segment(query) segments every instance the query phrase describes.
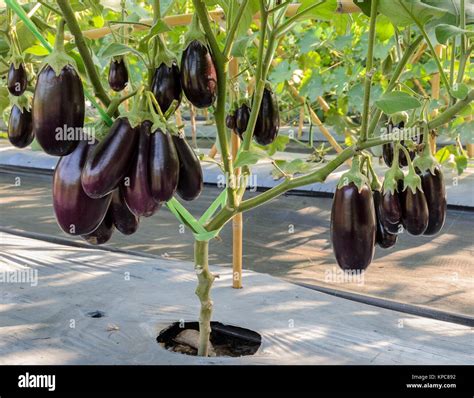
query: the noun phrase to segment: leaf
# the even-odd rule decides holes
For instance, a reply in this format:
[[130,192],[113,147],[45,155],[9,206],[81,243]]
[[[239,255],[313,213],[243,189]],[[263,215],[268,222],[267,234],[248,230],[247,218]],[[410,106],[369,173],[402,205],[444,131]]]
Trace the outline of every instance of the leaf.
[[446,10],[433,6],[424,3],[420,0],[379,0],[379,12],[386,16],[397,26],[406,26],[414,23],[413,17],[415,17],[420,23],[425,24],[434,18],[441,18],[446,14]]
[[464,100],[468,95],[469,93],[469,89],[466,84],[462,83],[458,84],[456,84],[454,85],[452,90],[451,91],[452,96],[460,100]]
[[[326,2],[316,7],[308,13],[303,16],[300,20],[307,19],[316,19],[326,21],[331,21],[336,13],[338,7],[337,0],[327,0]],[[309,7],[315,4],[315,2],[321,2],[316,0],[302,0],[301,5],[298,9],[298,13]]]
[[391,38],[395,35],[395,29],[389,18],[383,15],[382,15],[377,19],[376,28],[376,34],[379,40],[383,42],[390,39]]
[[248,151],[244,150],[239,153],[236,160],[234,164],[234,168],[238,168],[247,165],[251,165],[256,164],[259,160],[267,158],[268,156],[266,152],[262,150],[258,149],[254,147],[255,148],[252,148]]
[[267,152],[268,156],[272,156],[277,152],[283,152],[290,141],[290,140],[289,136],[283,135],[279,135],[272,143],[266,146],[262,146],[257,144],[255,144],[255,146]]
[[[299,158],[291,161],[279,160],[275,160],[275,164],[277,165],[280,170],[276,169],[276,168],[272,171],[272,175],[275,180],[282,178],[285,174],[288,175],[304,174],[309,172],[317,166],[304,160]],[[282,171],[285,173],[283,175]]]
[[435,32],[437,41],[441,44],[445,44],[449,39],[458,35],[466,33],[469,36],[473,36],[474,32],[462,29],[456,26],[445,24],[441,24],[435,27]]
[[44,46],[40,45],[34,45],[29,48],[25,50],[25,53],[34,54],[32,55],[41,56],[45,56],[49,54],[49,52]]
[[244,36],[236,40],[232,48],[231,55],[237,57],[244,57],[248,46],[250,41],[254,39],[254,35],[249,35],[251,36]]
[[157,35],[170,31],[170,29],[168,25],[162,20],[158,20],[152,27],[148,33],[141,41],[142,42],[146,43],[151,39]]
[[142,55],[139,51],[138,51],[133,48],[123,44],[115,42],[111,43],[106,47],[102,50],[99,56],[105,59],[129,53],[133,53],[140,57],[141,59]]
[[0,87],[0,115],[2,114],[6,107],[10,106],[9,105],[8,91],[6,87]]
[[463,154],[453,157],[456,164],[457,172],[458,170],[458,175],[461,175],[467,167],[468,165],[468,157]]
[[447,161],[452,153],[451,150],[453,146],[451,145],[442,148],[436,152],[435,156],[439,163],[441,163],[441,164]]
[[399,112],[406,111],[412,109],[419,108],[422,104],[415,98],[404,92],[400,91],[397,91],[384,94],[379,100],[375,101],[375,105],[385,113],[390,115]]

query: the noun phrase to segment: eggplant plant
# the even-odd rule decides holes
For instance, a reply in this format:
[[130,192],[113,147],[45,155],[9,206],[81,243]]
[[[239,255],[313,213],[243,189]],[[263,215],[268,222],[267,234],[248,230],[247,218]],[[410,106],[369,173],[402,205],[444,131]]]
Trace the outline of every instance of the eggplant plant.
[[[434,235],[442,229],[446,212],[446,194],[442,171],[429,144],[446,124],[456,131],[466,116],[472,115],[474,95],[470,65],[473,11],[466,0],[459,0],[457,6],[450,0],[364,0],[357,3],[366,15],[356,17],[365,24],[363,67],[346,78],[361,86],[360,111],[352,125],[355,133],[338,154],[309,169],[301,167],[286,173],[274,160],[276,149],[283,149],[288,141],[279,134],[283,89],[295,88],[296,81],[275,78],[279,63],[278,49],[282,42],[305,21],[340,22],[351,23],[336,14],[337,0],[301,1],[296,7],[288,1],[268,0],[201,0],[166,2],[166,7],[157,0],[152,1],[153,23],[137,21],[137,17],[147,11],[138,2],[120,3],[120,30],[112,29],[111,40],[97,43],[89,31],[87,40],[79,18],[81,12],[103,17],[104,8],[96,2],[92,10],[81,9],[82,3],[63,0],[42,2],[39,8],[45,26],[31,20],[16,0],[6,0],[11,61],[7,62],[8,88],[14,87],[16,78],[20,88],[9,97],[13,106],[23,103],[21,108],[13,108],[12,137],[18,137],[18,146],[28,145],[34,135],[47,153],[61,156],[55,173],[53,194],[54,210],[59,224],[66,233],[80,235],[93,244],[102,244],[111,239],[115,227],[123,234],[132,235],[139,227],[139,218],[158,214],[163,204],[195,235],[194,265],[198,281],[196,291],[200,302],[198,355],[208,356],[213,306],[211,291],[215,277],[210,270],[208,260],[209,242],[237,215],[265,204],[288,191],[325,180],[333,172],[347,162],[353,161],[350,170],[341,177],[333,202],[330,235],[336,259],[341,268],[363,270],[370,266],[377,243],[381,248],[393,247],[403,228],[413,235]],[[199,159],[180,131],[174,112],[185,100],[198,108],[209,108],[213,113],[222,168],[228,180],[227,186],[200,219],[195,219],[175,196],[187,201],[197,199],[203,189],[203,175]],[[441,93],[444,102],[418,95],[407,83],[406,71],[416,80],[412,62],[421,45],[426,47],[442,82]],[[251,198],[245,198],[247,182],[257,161],[269,157],[282,176],[282,181],[272,188]],[[85,95],[95,109],[93,125],[98,133],[91,145],[85,140],[59,141],[50,132],[64,125],[80,129],[84,124]],[[41,68],[33,55],[39,48],[23,53],[12,22],[20,18],[45,50],[52,51]],[[193,11],[193,21],[188,31],[166,25],[166,14],[184,5]],[[19,109],[29,110],[24,70],[29,66],[38,72],[35,83],[31,132],[27,125],[27,114],[20,115]],[[373,152],[384,147],[389,153],[388,169],[382,185],[372,166]],[[385,30],[397,40],[389,43],[390,62],[378,58],[377,33]],[[54,19],[59,19],[55,48],[51,48],[41,31]],[[209,13],[218,4],[225,15],[225,27],[213,23]],[[110,64],[109,89],[104,83],[107,79],[96,65],[97,59]],[[231,76],[228,67],[232,58],[242,59],[240,72]],[[232,157],[230,144],[233,133],[243,141],[236,155]],[[433,37],[446,47],[446,58],[439,57]],[[403,137],[387,133],[385,127],[402,126]],[[241,93],[242,82],[248,77],[252,93]],[[64,27],[75,40],[64,45]],[[339,113],[337,91],[330,106]],[[305,105],[310,94],[296,92]],[[259,29],[251,22],[257,12],[260,18]],[[142,27],[142,33],[131,33],[134,26]],[[173,50],[181,52],[180,62],[166,44]],[[408,170],[406,176],[400,168],[406,163]],[[338,94],[347,99],[344,89]]]

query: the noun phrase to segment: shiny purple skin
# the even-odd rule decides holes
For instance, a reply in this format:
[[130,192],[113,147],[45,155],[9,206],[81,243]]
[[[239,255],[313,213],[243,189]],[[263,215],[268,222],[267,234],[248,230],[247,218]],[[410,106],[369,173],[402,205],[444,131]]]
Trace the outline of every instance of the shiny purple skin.
[[93,150],[97,143],[91,145],[85,140],[80,142],[75,150],[70,154],[60,158],[55,170],[53,180],[53,207],[57,222],[63,231],[72,235],[80,235],[87,234],[93,231],[97,228],[104,218],[111,200],[111,195],[98,199],[92,199],[84,192],[81,182],[81,173],[89,153]]
[[20,108],[14,105],[11,110],[8,126],[8,138],[11,144],[18,148],[23,148],[29,145],[33,141],[34,137],[32,123],[32,117],[31,112],[23,108],[23,113]]
[[226,127],[234,132],[235,132],[236,123],[235,119],[235,115],[231,114],[228,114],[226,117],[225,121]]
[[[388,143],[383,145],[383,158],[387,166],[390,167],[392,166],[394,155],[394,147],[393,143]],[[399,166],[404,167],[408,166],[408,162],[404,151],[400,150],[399,151]],[[415,151],[409,151],[411,161],[412,160],[414,160],[416,154]],[[404,143],[402,140],[401,142],[402,146]]]
[[21,62],[17,70],[12,62],[10,66],[7,77],[7,86],[8,90],[12,95],[16,96],[20,96],[25,92],[28,83],[26,70]]
[[108,79],[109,85],[114,91],[119,92],[123,90],[126,86],[128,82],[128,71],[124,61],[122,59],[118,60],[112,60],[110,64]]
[[251,110],[250,109],[246,104],[242,104],[235,112],[235,129],[241,139],[243,139],[243,135],[247,129],[248,124],[250,117]]
[[180,165],[177,151],[172,138],[169,132],[163,133],[159,128],[151,137],[149,168],[149,172],[151,185],[151,192],[155,201],[161,203],[166,202],[172,198],[177,189],[180,170]]
[[386,221],[391,224],[395,224],[399,223],[402,217],[402,213],[400,203],[399,193],[396,191],[392,192],[388,191],[383,193],[381,203],[383,213]]
[[139,134],[131,126],[127,118],[118,118],[114,122],[105,138],[99,144],[89,156],[84,167],[82,175],[82,184],[85,192],[92,198],[99,198],[109,194],[116,188],[123,179],[129,169],[135,153]]
[[180,167],[179,172],[179,178],[177,190],[178,195],[184,200],[189,201],[196,199],[202,191],[203,187],[203,175],[200,162],[193,150],[184,138],[174,135],[173,134],[172,139],[178,154]]
[[334,196],[331,215],[331,240],[336,259],[341,269],[346,270],[365,270],[371,262],[374,254],[374,249],[376,234],[376,218],[373,198],[371,189],[366,185],[363,186],[360,192],[355,184],[351,183],[343,187],[337,189]]
[[41,71],[38,77],[33,100],[33,131],[38,142],[43,149],[48,154],[58,156],[64,156],[72,152],[76,147],[78,143],[78,134],[72,134],[73,138],[69,136],[69,131],[65,132],[67,136],[57,136],[58,132],[64,132],[64,125],[68,130],[71,129],[76,132],[83,127],[85,107],[83,87],[80,77],[71,65],[66,65],[57,77],[52,68],[48,64]]
[[151,131],[152,122],[148,121],[144,121],[138,128],[139,138],[137,150],[129,171],[125,175],[121,187],[125,201],[130,211],[138,217],[148,217],[154,214],[159,209],[160,204],[155,201],[152,196],[149,175],[149,160]]
[[374,206],[375,210],[376,218],[376,242],[380,247],[385,249],[394,246],[397,240],[397,234],[390,233],[384,226],[387,221],[383,219],[385,215],[382,206],[382,195],[380,191],[373,191]]
[[204,44],[197,40],[192,40],[182,54],[181,65],[181,85],[187,99],[197,108],[206,108],[211,106],[215,101],[217,94],[217,72],[209,48]]
[[178,107],[181,102],[182,96],[182,92],[179,67],[174,61],[172,65],[170,68],[163,62],[155,71],[152,82],[151,90],[157,101],[163,114],[168,110],[174,100],[178,101]]
[[410,188],[408,188],[401,193],[402,223],[406,230],[412,235],[418,236],[423,234],[427,228],[429,220],[429,214],[427,202],[424,193],[417,189],[415,194]]
[[261,145],[268,145],[272,143],[278,135],[280,122],[279,115],[278,103],[276,95],[269,89],[265,88],[258,116],[254,133],[254,137],[257,143]]
[[132,213],[125,202],[120,187],[112,193],[112,200],[109,209],[111,213],[114,225],[119,232],[125,235],[130,235],[136,232],[138,228],[139,224],[139,218]]
[[107,212],[105,217],[98,227],[92,232],[88,234],[82,235],[80,236],[84,239],[89,243],[93,245],[100,245],[105,243],[109,241],[113,233],[114,227],[113,218],[110,209]]
[[447,203],[446,191],[443,174],[440,167],[436,165],[433,175],[429,170],[422,172],[418,172],[419,175],[422,181],[422,187],[426,200],[428,208],[429,216],[428,226],[423,235],[431,236],[436,235],[442,228],[445,222],[446,217]]

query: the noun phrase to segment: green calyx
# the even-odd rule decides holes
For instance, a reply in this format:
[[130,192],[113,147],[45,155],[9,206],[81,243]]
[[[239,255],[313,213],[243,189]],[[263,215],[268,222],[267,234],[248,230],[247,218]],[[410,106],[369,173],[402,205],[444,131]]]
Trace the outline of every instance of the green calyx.
[[399,156],[398,143],[394,145],[394,157],[392,165],[386,173],[384,178],[383,187],[383,192],[389,192],[393,194],[398,190],[398,181],[403,180],[404,178],[404,174],[399,166]]
[[20,66],[23,62],[24,61],[22,56],[16,53],[14,54],[13,54],[10,60],[10,63],[13,64],[15,69],[19,69]]
[[171,68],[174,62],[176,62],[176,57],[174,53],[168,49],[162,38],[159,35],[157,39],[158,41],[158,50],[157,55],[155,59],[155,64],[158,68],[161,64],[165,64],[167,67]]
[[355,155],[352,161],[352,166],[350,170],[342,175],[339,181],[337,188],[339,189],[343,187],[352,183],[358,187],[359,193],[365,185],[369,185],[369,182],[366,176],[361,172],[360,167],[360,155]]
[[185,38],[185,47],[187,47],[191,42],[196,40],[200,42],[205,45],[207,45],[207,42],[205,34],[202,30],[200,26],[198,17],[196,13],[193,16],[192,21],[190,26],[190,30],[186,33]]
[[403,191],[408,190],[406,189],[411,189],[414,194],[415,194],[417,190],[423,192],[422,188],[421,179],[419,175],[417,175],[413,167],[412,166],[409,170],[408,174],[404,177],[404,186]]
[[405,127],[407,125],[409,120],[409,116],[407,112],[404,111],[396,113],[392,115],[391,115],[390,119],[393,125],[398,126],[402,123],[403,123]]
[[100,120],[98,122],[94,124],[93,128],[94,134],[95,132],[95,137],[99,142],[103,140],[108,133],[110,128],[104,121]]
[[429,170],[433,174],[435,173],[435,169],[439,164],[435,157],[432,155],[431,150],[429,143],[429,132],[426,123],[424,127],[423,138],[423,142],[424,148],[422,154],[416,158],[413,162],[413,166],[421,172]]
[[143,89],[140,89],[138,93],[134,97],[133,105],[130,111],[121,113],[121,116],[127,118],[132,128],[136,127],[146,120],[150,120],[151,118],[150,112],[148,110],[147,102],[146,93],[143,93]]
[[23,114],[23,110],[31,111],[32,95],[30,92],[26,91],[25,92],[24,94],[20,96],[16,96],[9,94],[9,101],[12,106],[17,106]]
[[42,66],[42,68],[48,64],[55,72],[56,76],[59,76],[63,68],[68,65],[73,66],[77,71],[77,66],[73,58],[66,54],[64,47],[64,30],[65,22],[62,18],[58,24],[57,32],[55,40],[55,44],[53,52],[44,59]]

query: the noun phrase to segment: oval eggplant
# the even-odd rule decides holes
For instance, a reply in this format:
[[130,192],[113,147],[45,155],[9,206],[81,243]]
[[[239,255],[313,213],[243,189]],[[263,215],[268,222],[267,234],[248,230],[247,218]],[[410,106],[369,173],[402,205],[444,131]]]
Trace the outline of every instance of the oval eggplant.
[[138,134],[131,126],[127,118],[117,118],[111,127],[107,135],[99,144],[89,156],[84,167],[82,175],[82,184],[85,192],[92,198],[100,198],[112,192],[122,180],[129,169],[135,153]]
[[426,231],[428,225],[429,217],[427,202],[424,193],[417,189],[415,193],[409,188],[408,188],[401,193],[402,223],[406,230],[411,234],[416,236],[421,235]]
[[374,253],[374,247],[376,235],[376,218],[373,198],[371,189],[365,184],[360,191],[353,182],[343,187],[337,189],[334,197],[331,214],[331,239],[336,259],[340,267],[345,270],[365,270],[372,260]]
[[139,218],[132,213],[125,202],[124,198],[120,188],[114,191],[112,195],[112,200],[110,205],[110,209],[114,225],[118,231],[125,235],[130,235],[136,232],[138,228],[139,224]]
[[96,229],[102,221],[105,216],[111,200],[111,195],[98,199],[92,199],[84,192],[81,182],[81,173],[88,155],[98,143],[90,144],[84,139],[71,154],[60,158],[55,170],[53,180],[53,207],[57,222],[63,231],[72,235],[81,235],[90,233]]
[[83,87],[79,76],[71,65],[66,65],[57,77],[51,66],[47,65],[42,70],[38,77],[33,100],[33,131],[38,142],[45,152],[51,155],[62,156],[69,154],[75,149],[79,141],[78,134],[84,125],[84,112],[85,108]]
[[11,110],[8,127],[8,137],[11,144],[19,148],[23,148],[27,146],[32,142],[34,138],[32,122],[32,117],[31,112],[26,109],[21,110],[18,106],[14,105]]
[[119,92],[123,90],[126,86],[128,82],[128,72],[127,68],[123,59],[113,60],[110,63],[108,78],[109,85],[114,91]]
[[107,212],[105,217],[98,227],[92,232],[88,234],[82,235],[80,236],[84,239],[89,243],[93,245],[100,245],[105,243],[110,240],[113,233],[114,227],[113,218],[110,209]]
[[172,137],[179,159],[179,176],[177,190],[178,195],[184,200],[189,201],[196,199],[200,194],[203,188],[203,175],[200,162],[193,150],[184,138],[174,135]]
[[28,80],[27,79],[27,74],[23,64],[21,62],[17,70],[12,62],[10,66],[7,77],[7,86],[8,90],[12,95],[17,96],[21,96],[25,91],[27,87]]
[[226,117],[225,121],[226,127],[234,132],[235,132],[235,115],[231,114],[228,114]]
[[204,44],[197,40],[192,40],[183,53],[181,61],[181,85],[186,97],[192,104],[198,108],[205,108],[211,106],[215,101],[217,94],[217,72],[209,48]]
[[182,92],[179,67],[174,61],[171,67],[168,67],[164,62],[155,70],[152,82],[152,86],[151,90],[157,101],[163,114],[168,110],[174,100],[178,101],[178,107],[181,102],[182,96]]
[[[383,157],[384,161],[388,167],[391,167],[393,162],[394,154],[394,147],[393,143],[388,143],[383,145]],[[404,167],[408,166],[408,161],[406,157],[405,153],[403,150],[399,150],[399,166]],[[416,154],[415,151],[409,151],[411,161],[412,160],[414,160]],[[404,145],[404,141],[401,141],[401,144]]]
[[250,108],[245,104],[243,104],[236,110],[235,115],[235,129],[241,139],[243,139],[243,135],[247,129],[248,124],[250,117],[250,112],[251,114]]
[[422,187],[426,200],[428,208],[429,218],[427,229],[425,230],[424,235],[432,236],[437,234],[443,226],[446,218],[447,202],[446,191],[443,174],[440,166],[436,166],[433,174],[428,170],[422,172],[418,172],[422,182]]
[[151,137],[150,152],[149,170],[151,185],[151,193],[154,200],[159,203],[166,202],[172,198],[177,189],[180,170],[180,164],[176,148],[172,138],[169,132],[164,133],[158,128]]
[[374,201],[374,205],[376,218],[376,243],[382,248],[389,248],[395,245],[397,239],[397,235],[393,234],[386,230],[384,221],[384,212],[382,208],[382,195],[380,191],[377,190],[372,192]]
[[138,217],[148,217],[154,214],[159,209],[160,204],[153,199],[151,189],[149,175],[149,160],[151,131],[152,122],[148,121],[144,121],[138,129],[139,138],[138,147],[131,167],[124,177],[122,184],[122,190],[124,198],[131,212]]
[[388,223],[393,224],[398,224],[402,217],[401,207],[400,204],[399,193],[396,191],[392,192],[388,191],[383,193],[381,203],[383,213],[385,218]]
[[254,137],[257,143],[261,145],[267,145],[273,142],[277,136],[279,131],[279,112],[277,99],[275,94],[269,89],[265,87],[254,133]]

